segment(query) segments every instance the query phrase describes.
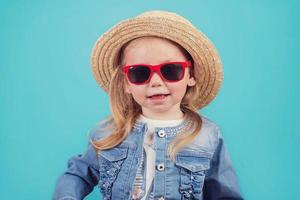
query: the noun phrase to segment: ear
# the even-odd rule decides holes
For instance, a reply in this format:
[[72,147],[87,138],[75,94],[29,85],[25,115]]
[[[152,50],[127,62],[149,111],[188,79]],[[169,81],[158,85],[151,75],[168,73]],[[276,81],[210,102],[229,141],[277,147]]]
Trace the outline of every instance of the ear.
[[191,68],[188,68],[188,80],[187,84],[188,86],[192,86],[196,85],[196,82],[192,74]]
[[195,77],[189,77],[189,79],[187,85],[190,86],[194,86],[196,83],[195,79],[193,78]]

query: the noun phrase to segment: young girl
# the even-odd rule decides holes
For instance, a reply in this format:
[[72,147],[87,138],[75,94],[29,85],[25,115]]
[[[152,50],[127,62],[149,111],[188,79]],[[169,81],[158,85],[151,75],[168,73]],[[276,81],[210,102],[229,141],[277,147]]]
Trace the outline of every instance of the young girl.
[[207,105],[216,95],[222,82],[222,71],[220,59],[213,45],[206,36],[194,27],[190,22],[174,13],[159,11],[150,11],[136,17],[121,22],[109,30],[99,38],[94,47],[92,57],[92,69],[97,82],[105,91],[109,93],[112,116],[98,123],[90,131],[90,143],[85,153],[71,158],[68,163],[68,169],[58,179],[53,197],[56,200],[69,199],[75,200],[82,199],[92,191],[96,184],[99,188],[103,199],[123,200],[138,199],[203,199],[207,200],[224,199],[242,199],[239,189],[238,181],[227,150],[219,128],[215,123],[202,115],[197,114],[197,110]]

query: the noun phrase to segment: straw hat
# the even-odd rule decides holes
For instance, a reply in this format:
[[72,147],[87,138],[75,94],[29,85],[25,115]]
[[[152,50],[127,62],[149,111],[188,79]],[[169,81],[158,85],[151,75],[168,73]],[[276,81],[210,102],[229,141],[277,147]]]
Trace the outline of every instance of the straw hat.
[[106,32],[97,40],[92,51],[91,64],[93,74],[98,84],[103,88],[105,92],[108,92],[111,78],[113,73],[116,68],[119,56],[119,52],[122,46],[129,41],[139,37],[148,36],[156,36],[172,40],[180,45],[189,52],[193,59],[194,63],[194,72],[196,81],[199,86],[198,92],[199,96],[193,105],[198,109],[200,109],[210,103],[216,96],[221,85],[223,77],[221,60],[212,42],[201,32],[196,28],[186,19],[172,12],[160,11],[149,11],[141,14],[141,15],[121,21]]

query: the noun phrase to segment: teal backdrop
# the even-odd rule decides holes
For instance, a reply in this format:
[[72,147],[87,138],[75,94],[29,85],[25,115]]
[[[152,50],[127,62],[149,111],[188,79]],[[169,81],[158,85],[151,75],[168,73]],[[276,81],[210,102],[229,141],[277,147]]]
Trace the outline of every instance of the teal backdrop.
[[[155,9],[173,11],[189,19],[213,41],[221,56],[224,70],[224,81],[218,96],[210,105],[200,111],[204,115],[217,123],[221,128],[239,178],[243,195],[248,200],[293,200],[299,198],[300,142],[300,115],[299,66],[300,4],[295,0],[263,0],[191,1],[149,0],[145,1],[55,0],[36,1],[32,0],[1,0],[0,5],[0,151],[0,198],[29,200],[50,199],[57,177],[67,168],[67,161],[70,156],[82,153],[86,148],[88,139],[87,132],[100,120],[110,114],[108,95],[97,86],[90,69],[90,54],[94,43],[101,34],[113,25],[123,19],[134,16],[144,11]],[[99,191],[96,186],[93,192],[85,199],[92,200],[101,199]]]

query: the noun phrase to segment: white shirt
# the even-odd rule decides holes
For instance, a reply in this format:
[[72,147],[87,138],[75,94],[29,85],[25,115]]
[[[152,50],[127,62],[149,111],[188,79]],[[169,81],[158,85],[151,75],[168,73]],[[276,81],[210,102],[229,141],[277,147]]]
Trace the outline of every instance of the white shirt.
[[155,128],[157,127],[161,128],[165,127],[169,127],[176,126],[183,122],[183,117],[182,119],[172,120],[162,120],[152,119],[148,118],[143,115],[139,115],[138,121],[146,122],[147,124],[148,129],[146,134],[145,135],[143,147],[144,147],[146,154],[147,164],[146,169],[147,167],[146,174],[146,193],[143,197],[142,200],[144,200],[149,192],[150,192],[149,189],[153,181],[155,169],[155,151],[153,147],[153,133]]

